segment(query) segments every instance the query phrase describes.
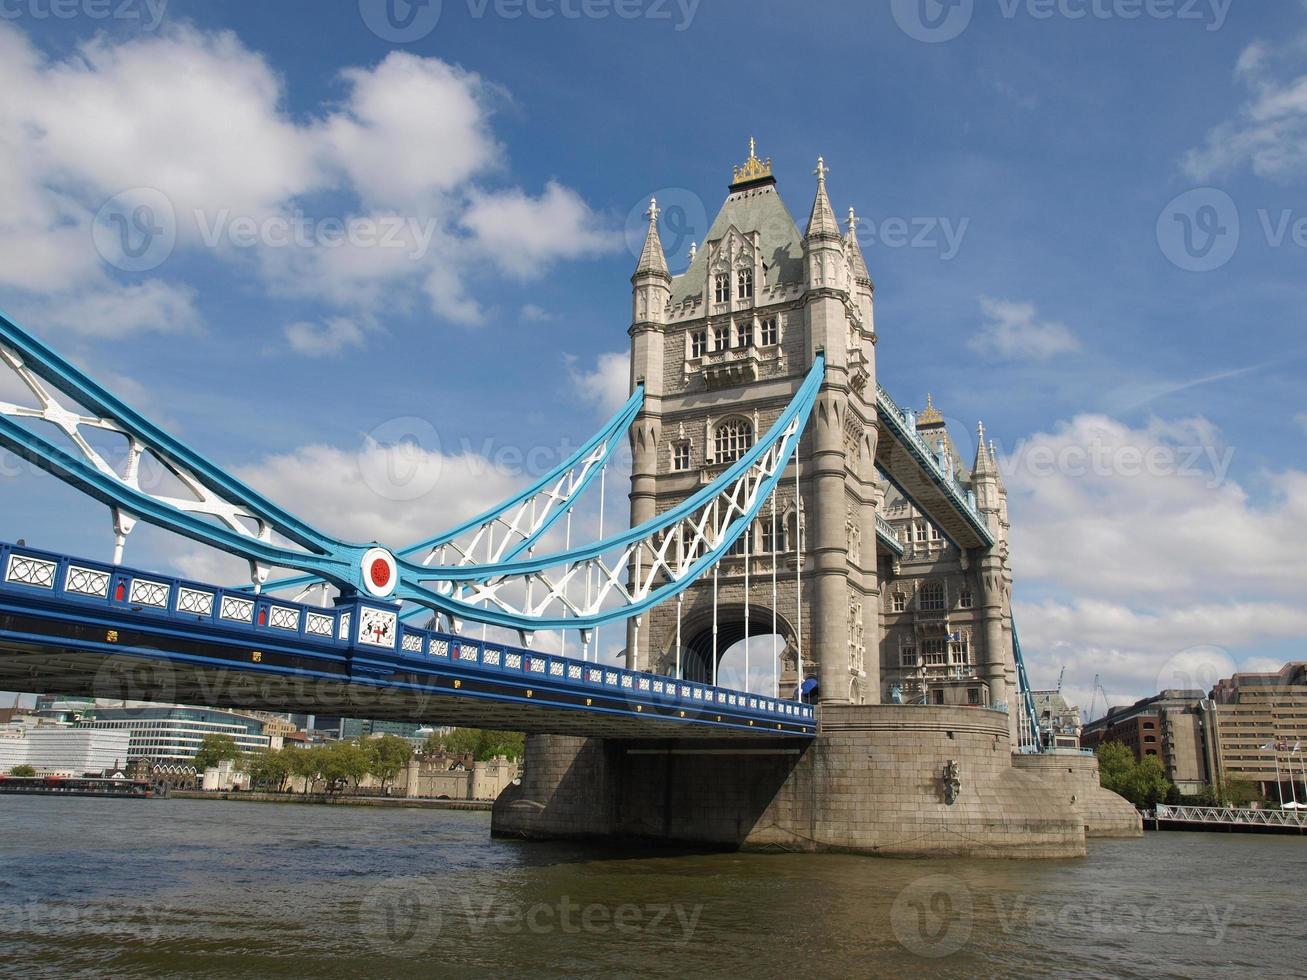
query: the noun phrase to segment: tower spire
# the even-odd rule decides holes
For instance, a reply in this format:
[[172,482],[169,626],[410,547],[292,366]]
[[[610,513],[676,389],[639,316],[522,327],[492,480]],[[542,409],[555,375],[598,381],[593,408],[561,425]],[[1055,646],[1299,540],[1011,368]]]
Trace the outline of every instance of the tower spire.
[[973,476],[987,476],[994,475],[996,471],[995,461],[986,444],[983,421],[978,423],[977,440],[977,451],[973,469]]
[[637,276],[650,273],[670,278],[670,275],[659,236],[657,221],[660,212],[655,198],[651,198],[650,207],[646,214],[649,220],[649,225],[645,241],[635,274]]
[[854,280],[860,284],[871,285],[871,278],[857,238],[857,227],[860,221],[856,214],[854,207],[850,206],[848,210],[846,244],[851,272]]
[[811,241],[822,239],[832,239],[837,242],[842,239],[826,189],[825,178],[829,170],[824,163],[824,158],[819,156],[816,168],[813,173],[817,178],[817,189],[805,237]]

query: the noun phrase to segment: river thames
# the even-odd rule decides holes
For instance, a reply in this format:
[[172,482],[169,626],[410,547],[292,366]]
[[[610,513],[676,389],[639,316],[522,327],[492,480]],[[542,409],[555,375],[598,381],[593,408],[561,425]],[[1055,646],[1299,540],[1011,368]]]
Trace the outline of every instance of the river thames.
[[1091,842],[1088,859],[1056,861],[896,860],[826,855],[611,852],[576,846],[491,840],[487,813],[170,800],[147,801],[0,797],[0,974],[25,977],[214,975],[319,976],[649,975],[987,976],[1135,977],[1245,975],[1284,977],[1304,975],[1307,840],[1296,837],[1161,833],[1140,840]]

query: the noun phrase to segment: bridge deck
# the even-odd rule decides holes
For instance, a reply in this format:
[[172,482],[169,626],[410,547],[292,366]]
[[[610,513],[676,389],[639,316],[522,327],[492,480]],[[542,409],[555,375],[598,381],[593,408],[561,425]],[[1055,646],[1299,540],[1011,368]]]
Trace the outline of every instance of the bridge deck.
[[878,387],[877,402],[880,436],[877,445],[877,464],[885,475],[955,543],[962,549],[987,548],[995,543],[992,534],[964,488],[949,474],[942,469],[932,450],[917,433],[911,414],[902,410],[883,387]]
[[547,733],[630,738],[704,737],[812,737],[817,726],[813,706],[411,627],[398,620],[394,606],[355,599],[327,609],[9,545],[0,545],[0,687],[21,691],[375,718]]

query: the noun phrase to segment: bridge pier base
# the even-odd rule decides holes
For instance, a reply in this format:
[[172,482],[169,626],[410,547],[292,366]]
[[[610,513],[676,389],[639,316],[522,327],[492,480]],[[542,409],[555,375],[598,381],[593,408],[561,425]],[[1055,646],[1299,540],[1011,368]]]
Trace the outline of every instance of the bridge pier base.
[[1084,819],[1087,837],[1116,838],[1143,837],[1143,822],[1139,811],[1125,799],[1100,785],[1098,757],[1076,751],[1054,751],[1037,755],[1018,755],[1013,757],[1013,763],[1019,769],[1036,775],[1057,789]]
[[882,855],[1059,858],[1085,854],[1086,819],[1076,806],[1093,795],[1079,788],[1071,794],[1061,778],[1086,780],[1085,771],[1050,779],[1013,761],[1006,713],[977,708],[887,705],[826,705],[821,708],[821,734],[813,741],[680,739],[666,741],[608,740],[534,736],[529,738],[522,783],[508,788],[495,803],[492,826],[495,835],[537,839],[587,839],[611,843],[640,841],[729,848],[856,852]]

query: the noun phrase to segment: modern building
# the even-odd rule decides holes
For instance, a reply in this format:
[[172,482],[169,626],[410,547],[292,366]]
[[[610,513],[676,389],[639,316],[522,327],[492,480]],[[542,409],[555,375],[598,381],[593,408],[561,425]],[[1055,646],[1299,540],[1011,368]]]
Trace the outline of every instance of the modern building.
[[130,732],[130,754],[132,758],[143,757],[159,762],[188,763],[192,761],[206,736],[215,734],[230,735],[242,751],[256,751],[269,747],[271,738],[263,733],[263,722],[252,716],[214,709],[180,706],[147,705],[136,707],[95,708],[79,723],[79,727]]
[[340,729],[340,738],[348,739],[389,734],[408,739],[425,740],[425,736],[418,736],[418,731],[423,727],[420,723],[415,723],[375,720],[342,719]]
[[1212,782],[1222,784],[1234,778],[1253,782],[1269,801],[1307,801],[1307,699],[1307,662],[1292,662],[1273,673],[1238,673],[1217,683],[1198,707],[1196,721]]
[[1141,699],[1130,705],[1111,707],[1103,717],[1084,724],[1081,731],[1081,744],[1086,748],[1095,749],[1102,743],[1111,741],[1121,743],[1131,750],[1138,762],[1149,756],[1157,756],[1161,761],[1163,754],[1163,713],[1169,710],[1181,710],[1194,707],[1203,696],[1203,692],[1195,690],[1167,690],[1155,695]]
[[130,733],[121,731],[88,730],[59,725],[18,723],[0,728],[0,773],[9,773],[15,766],[30,765],[38,774],[78,777],[90,774],[98,775],[126,765],[130,751]]

